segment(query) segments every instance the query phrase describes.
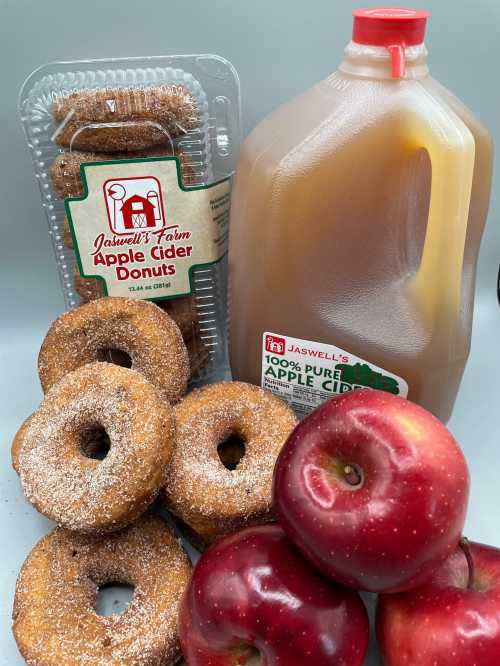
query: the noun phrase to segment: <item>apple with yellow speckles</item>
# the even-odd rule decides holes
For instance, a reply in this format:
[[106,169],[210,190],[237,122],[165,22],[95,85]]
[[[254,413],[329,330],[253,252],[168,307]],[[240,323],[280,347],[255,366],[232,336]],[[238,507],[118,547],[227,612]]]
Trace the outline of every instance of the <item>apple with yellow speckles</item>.
[[345,585],[370,592],[399,592],[422,584],[458,546],[465,521],[470,485],[467,463],[459,446],[445,426],[429,412],[414,403],[381,391],[359,390],[333,398],[322,405],[297,426],[284,446],[276,466],[273,491],[276,515],[289,537],[310,561],[326,575]]
[[386,666],[495,666],[500,664],[500,550],[486,545],[463,541],[461,545],[439,568],[426,583],[416,589],[398,594],[380,596],[377,611],[377,631],[380,649]]

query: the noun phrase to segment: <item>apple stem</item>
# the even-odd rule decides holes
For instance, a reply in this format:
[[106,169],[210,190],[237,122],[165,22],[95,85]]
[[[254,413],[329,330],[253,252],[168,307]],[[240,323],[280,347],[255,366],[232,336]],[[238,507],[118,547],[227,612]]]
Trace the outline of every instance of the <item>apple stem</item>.
[[354,465],[348,464],[343,467],[343,474],[345,479],[349,484],[353,486],[357,486],[361,484],[363,477],[361,472],[359,468]]
[[470,549],[470,542],[466,537],[462,537],[459,544],[465,556],[467,562],[468,568],[468,577],[467,590],[473,590],[474,586],[475,572],[474,561]]

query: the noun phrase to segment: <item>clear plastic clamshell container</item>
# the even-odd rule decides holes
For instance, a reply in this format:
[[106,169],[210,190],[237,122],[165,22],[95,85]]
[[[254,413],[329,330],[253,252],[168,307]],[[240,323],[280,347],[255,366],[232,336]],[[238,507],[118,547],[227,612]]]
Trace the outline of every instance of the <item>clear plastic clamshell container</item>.
[[227,365],[227,261],[226,257],[231,179],[241,141],[239,80],[230,62],[213,55],[190,55],[52,63],[37,70],[25,81],[20,94],[20,115],[30,149],[53,244],[67,308],[110,294],[153,300],[178,322],[190,353],[193,384],[204,383],[225,372]]

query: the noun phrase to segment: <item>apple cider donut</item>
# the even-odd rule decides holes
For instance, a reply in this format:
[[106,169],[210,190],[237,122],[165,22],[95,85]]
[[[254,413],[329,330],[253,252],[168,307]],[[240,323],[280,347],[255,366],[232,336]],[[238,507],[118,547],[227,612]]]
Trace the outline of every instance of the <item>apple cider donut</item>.
[[[28,664],[39,666],[172,666],[181,656],[177,630],[177,618],[179,602],[190,578],[191,567],[188,558],[167,526],[157,516],[149,515],[128,528],[105,538],[80,534],[57,528],[39,541],[27,558],[18,577],[13,608],[13,631],[19,650]],[[134,598],[121,614],[102,616],[95,611],[99,587],[112,583],[128,584],[134,587]]]
[[83,303],[87,303],[96,299],[104,297],[105,293],[103,283],[99,278],[91,277],[88,278],[82,277],[76,264],[73,270],[73,276],[74,288],[76,292],[80,297]]
[[[196,298],[192,296],[169,300],[158,301],[154,303],[172,318],[179,328],[185,342],[199,336],[199,326],[198,317],[196,309]],[[76,264],[73,270],[73,279],[75,291],[78,293],[83,303],[87,303],[93,300],[104,297],[105,293],[102,281],[94,277],[82,277]]]
[[209,363],[211,359],[210,354],[207,348],[204,344],[202,340],[195,338],[190,338],[186,343],[190,364],[190,370],[191,378],[196,378],[199,374]]
[[55,193],[62,199],[70,197],[81,197],[83,193],[83,184],[81,176],[81,167],[83,163],[99,162],[124,159],[131,159],[175,156],[179,157],[181,168],[181,174],[184,185],[196,184],[197,178],[186,154],[165,144],[160,148],[156,147],[147,151],[141,151],[130,153],[119,153],[109,154],[100,152],[70,151],[60,153],[49,168],[49,172]]
[[271,503],[273,470],[280,450],[297,423],[297,419],[290,408],[280,399],[269,392],[248,384],[237,382],[227,382],[204,387],[191,393],[175,407],[176,427],[176,441],[172,458],[167,468],[165,494],[167,506],[187,529],[197,546],[206,546],[218,537],[251,525],[272,520]]
[[128,358],[131,368],[143,374],[158,390],[162,398],[175,404],[186,392],[189,375],[189,363],[188,354],[178,326],[167,314],[151,302],[117,297],[106,297],[95,300],[62,314],[51,326],[43,342],[39,356],[39,375],[44,391],[56,384],[64,375],[88,363],[110,359],[110,352],[117,350]]
[[[64,376],[46,395],[38,410],[23,424],[13,446],[13,456],[26,497],[42,514],[69,529],[85,532],[110,532],[125,526],[138,517],[154,499],[163,483],[165,470],[172,454],[175,429],[172,408],[159,395],[153,385],[137,372],[108,363],[94,363],[82,367]],[[98,432],[109,437],[109,450],[103,460],[92,457],[99,444]]]
[[73,239],[72,236],[68,220],[66,216],[64,216],[62,232],[63,238],[64,243],[66,247],[70,249],[74,249]]
[[177,298],[160,301],[156,304],[168,313],[176,322],[183,333],[183,336],[185,340],[195,337],[196,332],[199,330],[199,320],[196,296],[192,295],[190,296]]
[[17,474],[19,474],[19,454],[21,447],[23,441],[27,431],[33,418],[34,418],[35,414],[32,414],[26,418],[17,432],[13,440],[11,447],[11,459],[12,465]]
[[53,116],[57,127],[53,137],[57,144],[74,149],[108,152],[127,151],[135,151],[163,143],[171,139],[179,137],[198,127],[200,122],[197,101],[186,86],[178,84],[166,84],[141,88],[107,88],[82,90],[56,98],[53,104]]
[[[84,453],[90,457],[94,457],[100,453],[106,446],[109,451],[109,438],[101,428],[97,427],[85,431],[81,433],[80,441],[80,445]],[[26,418],[19,429],[14,438],[11,447],[11,459],[12,465],[17,474],[20,474],[19,465],[19,454],[24,438],[32,419],[36,416],[36,412]]]

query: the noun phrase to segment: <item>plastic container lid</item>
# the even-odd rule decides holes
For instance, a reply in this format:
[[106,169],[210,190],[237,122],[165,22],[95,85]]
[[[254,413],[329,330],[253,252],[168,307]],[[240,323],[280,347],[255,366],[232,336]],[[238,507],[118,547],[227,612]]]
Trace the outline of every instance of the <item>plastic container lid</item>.
[[424,42],[427,19],[430,15],[429,11],[400,8],[381,7],[383,8],[359,9],[354,11],[353,41],[359,44],[386,47],[391,55],[393,78],[402,78],[405,74],[405,47],[422,44]]

